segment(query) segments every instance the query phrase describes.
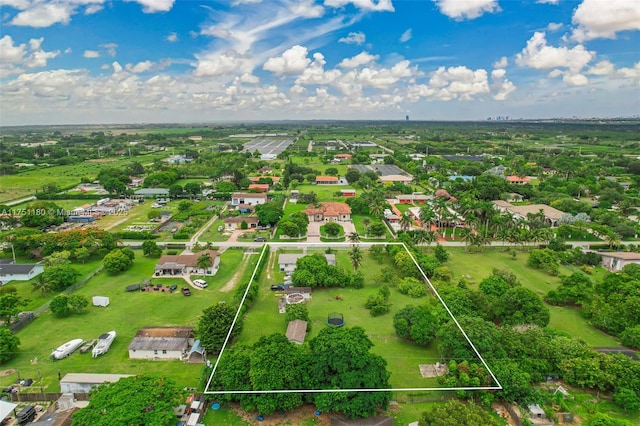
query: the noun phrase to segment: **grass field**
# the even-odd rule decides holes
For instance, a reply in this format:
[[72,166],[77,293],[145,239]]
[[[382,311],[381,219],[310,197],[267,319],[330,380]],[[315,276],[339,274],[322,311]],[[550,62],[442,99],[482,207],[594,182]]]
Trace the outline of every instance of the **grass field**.
[[[451,255],[447,265],[454,273],[454,282],[463,277],[467,278],[471,288],[476,288],[481,280],[491,275],[493,269],[507,269],[517,276],[523,286],[535,291],[540,297],[544,297],[548,291],[556,289],[560,283],[559,278],[551,276],[539,270],[529,267],[526,263],[528,256],[528,252],[517,252],[516,259],[512,259],[511,255],[500,248],[487,248],[479,253],[465,253],[464,248],[450,248],[446,249]],[[555,329],[566,333],[577,338],[582,338],[589,344],[593,346],[606,346],[619,347],[621,343],[614,338],[592,327],[575,309],[568,307],[550,307],[550,326]],[[569,275],[579,269],[561,266],[560,273],[564,275]]]
[[347,198],[343,197],[340,195],[336,195],[336,192],[338,192],[342,189],[353,189],[353,186],[347,185],[315,185],[305,184],[303,185],[299,185],[296,189],[301,193],[305,194],[313,192],[318,195],[318,201],[322,202],[325,201],[330,201],[345,202]]
[[[89,306],[83,314],[70,316],[66,318],[56,318],[48,311],[17,333],[21,343],[18,356],[3,365],[3,369],[13,369],[17,372],[0,378],[0,384],[5,386],[15,381],[18,374],[23,378],[30,377],[36,380],[34,387],[43,386],[45,392],[55,392],[59,390],[57,374],[59,370],[62,375],[70,372],[140,374],[157,374],[160,368],[163,374],[174,379],[180,387],[197,386],[202,370],[202,364],[189,364],[178,361],[161,361],[129,360],[127,347],[138,329],[145,326],[195,326],[203,309],[220,301],[232,301],[233,291],[223,292],[218,291],[240,267],[243,272],[245,263],[251,267],[253,263],[241,261],[242,251],[230,250],[223,254],[219,273],[214,277],[208,277],[209,287],[204,290],[193,290],[190,297],[183,296],[180,292],[164,293],[124,292],[124,286],[151,278],[157,259],[143,258],[140,252],[136,252],[136,259],[132,269],[120,275],[113,276],[103,272],[93,278],[77,292],[90,298],[97,295],[110,297],[110,305],[105,308]],[[62,360],[52,361],[49,355],[54,348],[73,338],[93,339],[110,330],[116,330],[118,334],[109,352],[97,359],[92,359],[90,354],[75,353],[71,356]],[[152,280],[167,285],[174,284],[185,285],[183,280],[175,278],[159,279]],[[31,291],[29,283],[20,283],[20,293]],[[87,262],[86,269],[96,267],[95,263]]]
[[[62,188],[81,183],[81,178],[86,177],[93,180],[102,169],[112,167],[119,167],[134,161],[127,157],[125,158],[102,159],[114,161],[94,162],[90,162],[86,161],[81,163],[61,166],[39,167],[28,171],[10,175],[4,175],[0,177],[0,202],[4,202],[31,195],[44,186],[48,184],[55,184]],[[136,156],[134,160],[144,164],[150,162],[157,158],[161,158],[166,157],[166,154],[153,154],[149,155]]]
[[[381,285],[376,282],[375,278],[384,266],[391,266],[389,259],[382,263],[375,261],[365,253],[361,270],[365,277],[365,288],[361,289],[344,288],[322,289],[315,289],[312,294],[312,299],[306,302],[310,315],[312,330],[307,334],[306,341],[313,339],[326,325],[327,318],[330,313],[338,312],[343,314],[346,327],[358,326],[364,328],[374,345],[372,351],[387,360],[393,387],[438,387],[436,380],[422,378],[419,372],[418,364],[436,363],[440,360],[436,342],[425,348],[398,339],[393,328],[393,314],[407,305],[423,303],[426,299],[413,299],[392,289],[390,300],[392,304],[391,313],[377,317],[372,317],[364,306],[368,297],[377,292]],[[261,337],[276,333],[285,333],[287,325],[282,314],[278,314],[278,300],[283,294],[269,290],[270,285],[282,282],[283,274],[277,270],[277,252],[271,254],[269,265],[274,265],[264,271],[257,284],[260,288],[258,299],[245,316],[242,332],[238,339],[238,343],[252,345]],[[346,251],[337,251],[337,267],[352,270]]]

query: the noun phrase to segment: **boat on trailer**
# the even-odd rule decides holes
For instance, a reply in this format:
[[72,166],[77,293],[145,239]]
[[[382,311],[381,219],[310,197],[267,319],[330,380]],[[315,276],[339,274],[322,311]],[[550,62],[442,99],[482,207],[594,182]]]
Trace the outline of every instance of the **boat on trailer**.
[[68,356],[81,346],[85,341],[82,339],[74,339],[67,342],[60,346],[50,354],[53,359],[62,359]]
[[116,336],[116,331],[110,331],[99,336],[98,341],[96,345],[92,351],[92,356],[94,358],[107,352]]

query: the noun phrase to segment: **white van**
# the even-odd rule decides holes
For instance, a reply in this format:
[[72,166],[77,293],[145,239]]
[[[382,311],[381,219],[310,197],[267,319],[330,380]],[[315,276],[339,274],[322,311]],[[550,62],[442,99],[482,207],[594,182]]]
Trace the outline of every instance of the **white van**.
[[206,288],[208,285],[206,281],[199,279],[197,279],[193,281],[194,285],[195,285],[201,288]]

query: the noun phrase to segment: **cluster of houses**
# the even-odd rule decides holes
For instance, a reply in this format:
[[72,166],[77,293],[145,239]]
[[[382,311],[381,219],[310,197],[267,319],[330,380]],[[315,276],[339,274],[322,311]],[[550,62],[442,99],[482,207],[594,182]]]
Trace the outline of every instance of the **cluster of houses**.
[[89,223],[95,220],[108,215],[121,214],[128,212],[133,207],[136,205],[136,201],[129,199],[117,199],[103,198],[94,203],[90,203],[79,206],[70,211],[67,217],[67,222],[80,223]]

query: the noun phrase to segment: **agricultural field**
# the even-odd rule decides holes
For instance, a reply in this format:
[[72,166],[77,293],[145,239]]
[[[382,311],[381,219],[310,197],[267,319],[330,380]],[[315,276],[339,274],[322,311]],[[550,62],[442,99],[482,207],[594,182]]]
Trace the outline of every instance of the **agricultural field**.
[[38,166],[31,170],[14,174],[0,176],[0,203],[18,199],[33,195],[47,185],[54,184],[61,188],[68,188],[80,183],[82,178],[93,180],[102,169],[110,167],[121,167],[133,161],[137,161],[144,164],[159,158],[163,158],[166,154],[139,155],[134,158],[104,158],[99,161],[88,160],[81,163],[59,166],[52,166],[48,167]]

